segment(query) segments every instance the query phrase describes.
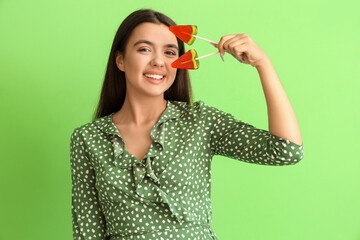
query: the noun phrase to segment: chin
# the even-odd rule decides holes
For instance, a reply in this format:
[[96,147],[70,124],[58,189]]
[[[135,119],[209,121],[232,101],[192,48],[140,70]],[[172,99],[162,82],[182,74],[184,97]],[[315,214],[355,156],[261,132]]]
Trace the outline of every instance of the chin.
[[153,97],[157,97],[165,94],[163,93],[168,89],[153,89],[153,91],[150,90],[152,89],[147,88],[149,89],[144,89],[144,93],[149,96]]

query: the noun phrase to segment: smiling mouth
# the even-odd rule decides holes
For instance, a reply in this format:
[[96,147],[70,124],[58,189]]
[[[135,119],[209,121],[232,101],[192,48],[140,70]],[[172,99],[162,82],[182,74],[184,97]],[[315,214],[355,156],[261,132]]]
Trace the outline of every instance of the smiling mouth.
[[143,75],[147,78],[155,80],[159,80],[159,81],[164,79],[166,76],[165,74],[164,76],[158,75],[144,74]]
[[164,80],[166,77],[166,75],[159,79],[147,76],[144,74],[144,75],[147,80],[148,81],[153,84],[161,84]]

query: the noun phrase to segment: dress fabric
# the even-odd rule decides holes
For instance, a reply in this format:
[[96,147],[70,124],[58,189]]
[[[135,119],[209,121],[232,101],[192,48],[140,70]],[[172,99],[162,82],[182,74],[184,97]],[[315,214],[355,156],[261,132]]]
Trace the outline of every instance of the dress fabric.
[[190,105],[185,102],[167,100],[166,108],[150,132],[153,141],[144,158],[141,162],[125,149],[124,142],[120,133],[112,120],[113,113],[76,128],[71,135],[70,154],[72,185],[72,219],[74,240],[96,240],[145,239],[161,240],[169,239],[218,239],[211,227],[212,218],[211,201],[211,161],[214,155],[221,155],[248,163],[277,166],[294,165],[303,158],[303,146],[276,136],[265,130],[259,129],[249,124],[236,119],[233,115],[211,106],[200,100]]

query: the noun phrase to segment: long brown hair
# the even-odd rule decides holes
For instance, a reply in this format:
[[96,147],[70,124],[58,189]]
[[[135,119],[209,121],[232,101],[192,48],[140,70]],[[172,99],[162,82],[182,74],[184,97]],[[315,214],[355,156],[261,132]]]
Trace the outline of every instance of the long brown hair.
[[[133,12],[128,16],[124,20],[119,27],[115,36],[110,53],[100,97],[98,105],[93,117],[94,120],[120,110],[125,100],[126,88],[125,73],[119,70],[116,64],[116,53],[117,51],[125,55],[125,47],[130,36],[134,28],[140,24],[146,22],[160,24],[164,24],[168,26],[176,25],[176,23],[167,16],[162,13],[149,9],[140,9]],[[164,92],[164,98],[167,100],[172,100],[186,102],[189,104],[193,104],[193,94],[188,70],[184,69],[178,69],[174,82],[170,88]],[[184,43],[178,38],[177,39],[179,50],[179,56],[185,53]]]

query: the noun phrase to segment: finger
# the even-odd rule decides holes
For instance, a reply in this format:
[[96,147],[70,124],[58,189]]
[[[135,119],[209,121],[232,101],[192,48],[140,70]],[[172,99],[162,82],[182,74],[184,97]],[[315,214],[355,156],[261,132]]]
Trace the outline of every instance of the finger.
[[218,44],[218,48],[221,54],[223,55],[225,54],[225,50],[223,46],[223,45],[226,41],[234,36],[234,34],[230,34],[232,35],[228,35],[221,37],[221,38]]
[[239,44],[242,44],[247,41],[247,39],[245,35],[246,34],[235,34],[231,35],[232,37],[224,41],[223,45],[224,53],[225,51],[231,53],[232,51],[231,47],[230,49],[230,44],[234,44],[234,42],[239,42]]
[[241,61],[245,60],[244,59],[244,56],[247,54],[249,45],[246,40],[242,39],[240,40],[234,39],[230,39],[224,43],[224,46],[227,52],[228,52],[235,58]]
[[230,39],[224,43],[224,47],[227,51],[233,55],[235,55],[237,54],[235,48],[236,47],[238,46],[246,43],[246,40],[242,38],[237,37],[233,37],[235,38]]
[[216,43],[210,42],[210,44],[216,48],[217,48],[218,43]]
[[246,62],[247,58],[248,50],[249,50],[248,48],[248,44],[244,43],[240,45],[238,45],[234,47],[235,55],[236,56],[233,56],[239,60],[241,60],[241,62]]

